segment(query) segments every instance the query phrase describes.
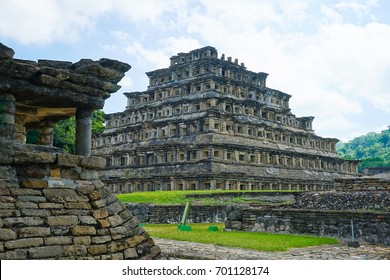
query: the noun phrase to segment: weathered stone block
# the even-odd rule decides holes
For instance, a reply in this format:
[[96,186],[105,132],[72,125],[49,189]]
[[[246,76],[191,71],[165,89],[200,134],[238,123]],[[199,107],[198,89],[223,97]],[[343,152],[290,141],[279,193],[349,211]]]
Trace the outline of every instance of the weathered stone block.
[[132,237],[128,239],[127,238],[127,243],[129,247],[134,247],[136,246],[146,239],[145,236],[141,235],[137,235],[133,237]]
[[1,241],[5,241],[12,240],[17,238],[17,233],[11,229],[4,229],[0,228],[0,239]]
[[98,191],[93,191],[93,192],[88,195],[88,197],[91,199],[89,200],[95,201],[101,199],[102,196],[100,192]]
[[119,214],[124,221],[126,221],[132,218],[133,216],[133,214],[128,210],[126,209],[121,212]]
[[47,222],[49,226],[72,226],[77,224],[78,222],[78,217],[76,216],[50,216],[49,218],[48,216]]
[[112,253],[115,252],[122,251],[130,247],[127,242],[126,240],[122,240],[118,241],[113,241],[109,243],[108,244],[107,246],[108,252]]
[[42,194],[41,190],[27,189],[23,189],[20,188],[16,189],[11,189],[9,190],[11,194],[11,195],[16,196],[38,196],[42,195]]
[[15,152],[14,158],[14,162],[17,164],[30,164],[41,163],[39,164],[48,163],[54,163],[55,159],[55,155],[50,153],[40,152]]
[[38,189],[48,188],[48,182],[47,180],[31,179],[24,179],[22,183],[23,187],[27,188]]
[[15,202],[15,198],[11,196],[0,196],[0,202],[7,203],[13,203]]
[[23,228],[20,228],[18,232],[19,238],[38,237],[42,237],[49,236],[50,234],[50,228],[46,227],[27,227]]
[[104,255],[101,256],[101,260],[122,260],[124,259],[123,254],[124,253],[118,253],[114,254]]
[[0,188],[0,196],[9,196],[10,194],[10,192],[8,188]]
[[133,229],[137,227],[138,227],[139,223],[140,225],[139,219],[134,216],[133,218],[129,220],[124,223],[123,222],[123,226],[129,229]]
[[38,208],[38,204],[33,202],[28,202],[18,201],[16,204],[18,208],[22,209],[25,208],[34,209]]
[[101,229],[97,229],[97,235],[101,236],[108,235],[110,234],[109,229],[105,228]]
[[83,235],[96,235],[96,231],[95,227],[89,226],[74,226],[71,230],[72,235],[78,236]]
[[98,227],[101,228],[106,228],[110,227],[110,222],[109,224],[108,220],[104,219],[99,219],[101,220],[97,220]]
[[26,171],[26,175],[31,178],[43,178],[48,175],[48,173],[47,168],[45,168],[37,166],[29,166]]
[[23,201],[38,202],[36,203],[41,202],[45,202],[46,200],[47,199],[43,196],[19,196],[18,199],[19,201]]
[[75,245],[87,245],[91,244],[91,237],[89,236],[77,236],[73,238],[73,241]]
[[113,228],[114,227],[121,225],[123,222],[122,218],[118,215],[113,215],[115,216],[109,216],[107,219]]
[[122,202],[118,201],[115,202],[111,204],[106,207],[107,209],[109,214],[112,215],[119,213],[125,209],[125,207]]
[[21,209],[21,211],[22,215],[27,216],[45,217],[47,217],[51,215],[51,214],[48,210],[42,209]]
[[23,260],[27,258],[27,255],[28,249],[17,249],[3,253],[0,254],[0,259],[3,260]]
[[93,216],[96,220],[101,219],[103,219],[109,216],[109,214],[107,210],[108,209],[100,209],[93,211],[92,216],[93,214]]
[[124,258],[127,259],[136,259],[138,256],[137,252],[135,248],[129,248],[124,251]]
[[80,174],[81,170],[78,170],[77,166],[76,168],[65,168],[61,170],[61,176],[62,178],[66,178],[70,179],[77,180],[80,178]]
[[54,168],[50,169],[50,177],[56,178],[60,178],[61,176],[61,169],[59,168]]
[[95,186],[89,182],[87,181],[76,181],[77,187],[77,192],[80,194],[86,195],[91,193],[95,191]]
[[63,247],[58,245],[53,245],[55,246],[47,246],[36,248],[29,249],[29,256],[34,259],[54,258],[57,258],[62,256],[64,252],[64,248]]
[[16,217],[21,216],[21,214],[19,210],[12,210],[14,209],[8,210],[4,210],[0,209],[0,218],[12,217]]
[[6,46],[1,43],[0,44],[0,59],[12,59],[15,53],[14,50]]
[[89,246],[88,251],[91,255],[94,255],[103,254],[107,252],[107,246],[103,244],[98,244],[100,245],[93,245]]
[[121,226],[117,226],[119,227],[111,228],[110,227],[110,231],[111,235],[126,235],[128,232],[125,227]]
[[96,225],[97,223],[97,221],[91,216],[79,216],[80,223],[83,224],[92,225]]
[[44,223],[44,219],[39,217],[12,217],[8,218],[4,218],[3,220],[4,226],[9,227],[17,227],[34,226],[38,226],[43,224]]
[[77,155],[67,154],[63,153],[65,154],[57,154],[57,164],[58,166],[67,167],[75,167],[77,166],[79,162],[79,158]]
[[87,249],[85,245],[65,245],[64,247],[63,245],[64,251],[64,256],[73,256],[71,257],[80,256],[85,256],[87,253]]
[[72,244],[72,238],[68,236],[50,236],[52,237],[48,237],[44,238],[44,245],[48,246],[53,245],[67,245]]
[[75,190],[71,189],[49,189],[51,188],[43,190],[45,196],[49,201],[54,202],[87,202],[89,201],[88,197],[84,196],[78,195]]
[[105,199],[107,203],[107,204],[111,204],[116,201],[117,201],[117,200],[116,196],[112,193],[110,194],[108,194],[105,198]]
[[95,244],[99,244],[106,243],[112,240],[111,236],[94,236],[96,237],[92,237],[92,243]]
[[56,180],[49,179],[48,182],[48,187],[51,188],[64,188],[76,189],[77,186],[76,185],[73,180],[65,179],[54,179]]
[[85,180],[94,180],[99,179],[99,173],[97,171],[93,170],[87,170],[85,169],[81,171],[80,175],[80,179]]
[[16,208],[14,203],[7,203],[1,202],[0,205],[0,209],[14,209]]
[[66,209],[86,209],[84,210],[90,209],[92,208],[90,203],[86,202],[68,202],[63,204]]
[[31,238],[27,239],[21,239],[4,242],[6,243],[4,245],[6,249],[11,249],[24,248],[35,247],[43,245],[43,239],[41,238]]
[[104,183],[102,181],[98,180],[94,180],[93,183],[94,186],[98,189],[104,188]]
[[39,203],[39,208],[46,209],[63,209],[63,204],[59,203],[41,202],[43,203]]
[[105,199],[100,199],[102,200],[98,200],[94,201],[91,203],[94,208],[102,208],[106,206],[107,204]]
[[84,167],[92,169],[102,169],[106,167],[106,159],[101,157],[91,156],[87,157],[82,157],[80,164],[83,168]]
[[150,248],[150,252],[149,253],[151,258],[153,258],[160,254],[161,253],[161,249],[157,246],[153,246]]

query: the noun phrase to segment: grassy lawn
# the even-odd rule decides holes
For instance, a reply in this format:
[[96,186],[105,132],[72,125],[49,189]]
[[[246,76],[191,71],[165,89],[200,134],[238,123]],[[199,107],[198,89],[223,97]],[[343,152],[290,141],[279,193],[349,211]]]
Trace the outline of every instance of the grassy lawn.
[[[186,195],[197,194],[207,194],[239,192],[249,192],[247,191],[239,191],[217,190],[205,190],[203,191],[166,191],[144,192],[136,192],[124,194],[117,194],[117,198],[123,202],[141,203],[162,204],[184,204],[187,202],[191,202],[191,204],[198,204],[209,205],[220,204],[237,203],[242,202],[242,197],[231,197],[222,201],[221,202],[221,198],[187,198]],[[260,192],[271,192],[269,191],[257,191]],[[247,199],[246,202],[250,202]]]
[[237,247],[262,251],[285,251],[291,248],[297,248],[329,244],[337,244],[338,240],[334,238],[328,238],[286,234],[276,234],[253,232],[233,232],[223,231],[224,224],[217,224],[219,231],[214,232],[206,230],[212,224],[191,224],[192,231],[179,231],[176,224],[168,224],[161,225],[149,224],[145,226],[145,230],[149,232],[152,237],[156,237],[184,241],[189,241],[202,243],[219,245],[229,247]]

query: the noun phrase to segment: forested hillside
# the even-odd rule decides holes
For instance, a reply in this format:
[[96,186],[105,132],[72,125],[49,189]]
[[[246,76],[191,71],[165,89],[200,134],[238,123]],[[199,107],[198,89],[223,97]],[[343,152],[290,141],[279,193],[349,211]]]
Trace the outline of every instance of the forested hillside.
[[372,167],[390,167],[390,126],[389,129],[385,130],[380,133],[376,133],[372,132],[362,136],[356,138],[346,143],[342,142],[339,142],[336,147],[338,153],[340,157],[348,159],[354,159],[363,160],[359,168],[359,173],[363,168]]

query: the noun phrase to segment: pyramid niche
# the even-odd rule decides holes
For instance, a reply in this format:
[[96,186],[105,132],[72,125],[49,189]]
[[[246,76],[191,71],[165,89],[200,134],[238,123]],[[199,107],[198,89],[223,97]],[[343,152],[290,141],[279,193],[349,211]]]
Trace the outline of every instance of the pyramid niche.
[[337,139],[320,137],[315,134],[312,125],[314,117],[296,117],[291,111],[289,104],[290,95],[266,86],[267,73],[248,71],[244,64],[223,55],[219,57],[216,49],[209,46],[184,53],[180,53],[170,58],[170,67],[146,73],[150,81],[146,91],[125,93],[127,104],[125,111],[107,115],[105,132],[93,136],[93,154],[107,158],[107,167],[102,173],[102,180],[115,192],[153,191],[158,190],[189,190],[212,189],[235,190],[327,190],[333,188],[335,178],[356,174],[358,162],[340,159],[336,152]]

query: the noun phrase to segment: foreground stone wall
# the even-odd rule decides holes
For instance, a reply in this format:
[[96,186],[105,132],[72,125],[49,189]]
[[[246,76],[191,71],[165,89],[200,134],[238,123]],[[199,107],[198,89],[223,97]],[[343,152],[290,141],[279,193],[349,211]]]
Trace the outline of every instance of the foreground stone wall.
[[97,168],[105,167],[105,160],[100,158],[79,156],[57,153],[18,151],[12,151],[12,155],[7,155],[11,165],[0,165],[0,259],[148,259],[155,258],[160,251],[148,234],[139,226],[139,221],[104,185],[98,178]]
[[353,219],[355,239],[360,242],[366,242],[390,246],[390,212],[382,212],[378,213],[372,212],[325,210],[301,209],[280,209],[276,210],[270,209],[248,208],[243,208],[239,209],[234,209],[234,212],[228,213],[228,219],[224,227],[228,230],[236,230],[285,233],[304,234],[324,236],[330,236],[342,239],[351,239],[351,221]]

